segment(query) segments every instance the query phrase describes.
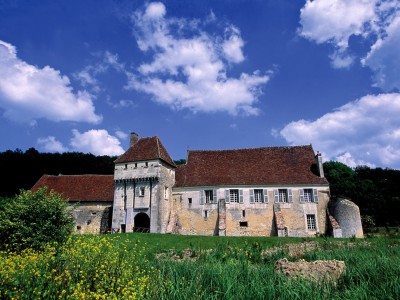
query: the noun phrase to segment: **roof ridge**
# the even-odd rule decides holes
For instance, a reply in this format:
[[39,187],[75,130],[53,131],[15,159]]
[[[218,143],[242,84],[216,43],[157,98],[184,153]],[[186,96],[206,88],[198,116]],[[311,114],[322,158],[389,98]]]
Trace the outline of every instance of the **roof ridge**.
[[210,150],[188,150],[188,152],[216,152],[229,151],[248,150],[270,149],[282,149],[289,148],[287,149],[294,148],[302,148],[309,147],[312,145],[297,145],[293,146],[267,146],[263,147],[245,148],[226,149],[220,149],[214,150],[216,149]]

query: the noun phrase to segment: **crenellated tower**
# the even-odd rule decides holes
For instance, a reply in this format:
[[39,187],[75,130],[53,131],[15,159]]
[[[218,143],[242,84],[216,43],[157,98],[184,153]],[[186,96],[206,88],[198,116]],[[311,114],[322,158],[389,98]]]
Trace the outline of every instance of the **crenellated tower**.
[[137,133],[131,133],[130,148],[115,161],[114,180],[114,196],[112,226],[112,232],[123,232],[142,231],[156,233],[165,233],[166,231],[170,216],[172,204],[172,188],[175,183],[175,170],[176,166],[169,155],[167,151],[157,136],[144,138],[139,139]]

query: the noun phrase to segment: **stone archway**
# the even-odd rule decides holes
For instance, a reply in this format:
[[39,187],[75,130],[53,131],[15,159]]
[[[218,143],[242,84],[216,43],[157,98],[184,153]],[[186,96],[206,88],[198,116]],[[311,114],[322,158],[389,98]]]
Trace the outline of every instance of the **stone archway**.
[[134,226],[133,231],[136,232],[150,232],[150,220],[149,216],[145,213],[141,212],[136,215],[134,219]]

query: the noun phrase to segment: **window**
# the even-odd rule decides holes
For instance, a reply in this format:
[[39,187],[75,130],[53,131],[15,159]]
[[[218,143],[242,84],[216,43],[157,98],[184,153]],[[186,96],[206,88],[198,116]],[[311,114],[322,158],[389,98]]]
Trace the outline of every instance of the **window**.
[[135,168],[137,168],[137,163],[135,163]]
[[169,198],[169,192],[168,187],[165,187],[164,192],[164,198],[167,199]]
[[262,203],[264,201],[263,198],[264,198],[263,191],[262,189],[255,189],[254,192],[254,202],[258,203]]
[[304,203],[305,202],[311,202],[318,203],[318,190],[316,189],[301,189],[300,192],[300,202]]
[[205,190],[205,203],[213,203],[213,190]]
[[235,203],[239,202],[239,191],[236,189],[231,189],[229,195],[230,202],[237,202]]
[[208,212],[206,209],[204,212],[204,219],[207,219],[208,217]]
[[304,201],[307,202],[313,202],[313,198],[312,195],[313,197],[312,189],[304,189]]
[[278,192],[279,198],[278,202],[288,202],[288,198],[287,191],[286,189],[279,189]]
[[307,221],[307,229],[310,230],[316,230],[316,222],[315,215],[313,214],[308,214],[306,215]]
[[241,221],[240,223],[239,221],[239,226],[242,227],[248,227],[248,222],[246,221]]
[[188,203],[191,204],[192,204],[192,198],[188,198]]
[[128,168],[128,164],[125,164],[124,167],[124,169],[127,169]]
[[292,201],[292,190],[290,189],[275,189],[274,192],[275,203],[291,203]]
[[148,162],[145,162],[145,167],[148,167]]
[[139,190],[139,196],[142,197],[145,195],[145,187],[140,187]]
[[242,210],[242,217],[245,218],[246,217],[246,213],[245,210]]

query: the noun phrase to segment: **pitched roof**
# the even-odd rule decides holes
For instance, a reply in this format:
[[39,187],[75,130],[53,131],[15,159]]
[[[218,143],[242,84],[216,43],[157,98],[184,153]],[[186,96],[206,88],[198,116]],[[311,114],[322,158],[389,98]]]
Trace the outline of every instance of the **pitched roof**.
[[115,161],[115,163],[120,163],[138,161],[143,161],[148,160],[159,159],[174,167],[176,167],[175,163],[172,160],[167,151],[157,136],[153,137],[149,137],[140,139]]
[[311,145],[307,146],[273,147],[246,149],[207,151],[189,151],[186,165],[178,166],[176,173],[176,187],[214,186],[227,185],[267,185],[280,184],[284,185],[299,184],[317,184],[328,185],[327,180],[313,173],[316,168],[316,159]]
[[49,190],[53,190],[63,195],[64,198],[70,201],[90,201],[113,202],[114,194],[114,180],[113,175],[61,175],[57,176],[49,175],[43,175],[32,188],[31,191],[36,191],[42,187],[47,186]]

